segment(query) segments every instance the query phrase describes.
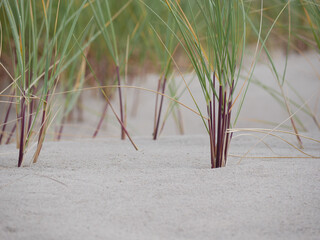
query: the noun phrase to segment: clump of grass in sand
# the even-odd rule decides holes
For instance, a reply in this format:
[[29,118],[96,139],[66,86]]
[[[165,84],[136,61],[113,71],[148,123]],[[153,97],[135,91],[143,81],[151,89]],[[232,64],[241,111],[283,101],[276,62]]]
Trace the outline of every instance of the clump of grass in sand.
[[82,1],[78,7],[74,9],[73,0],[64,10],[64,15],[60,14],[60,0],[56,2],[50,1],[42,1],[41,3],[35,0],[27,1],[13,1],[3,0],[2,7],[5,13],[5,18],[10,27],[7,32],[6,37],[12,38],[14,42],[14,47],[11,53],[12,59],[16,59],[17,64],[13,63],[14,69],[14,74],[10,74],[6,68],[6,71],[10,77],[12,82],[7,88],[13,88],[15,93],[11,96],[15,99],[16,113],[17,117],[16,121],[17,145],[19,149],[18,167],[22,166],[25,153],[36,145],[36,149],[32,159],[33,164],[37,162],[45,138],[46,132],[52,118],[56,115],[52,110],[54,102],[52,95],[61,76],[62,71],[65,70],[72,61],[68,61],[72,44],[71,40],[78,20],[81,13],[84,8],[85,1]]
[[[166,5],[173,16],[180,31],[183,41],[181,43],[197,75],[207,106],[208,122],[203,116],[203,121],[208,132],[210,140],[211,164],[212,169],[226,166],[229,145],[232,137],[233,136],[226,131],[232,126],[231,115],[234,91],[237,85],[240,74],[246,34],[245,11],[245,7],[243,1],[229,1],[197,0],[192,3],[188,1],[189,14],[187,15],[178,0],[166,0]],[[240,66],[238,70],[236,68],[238,62]]]

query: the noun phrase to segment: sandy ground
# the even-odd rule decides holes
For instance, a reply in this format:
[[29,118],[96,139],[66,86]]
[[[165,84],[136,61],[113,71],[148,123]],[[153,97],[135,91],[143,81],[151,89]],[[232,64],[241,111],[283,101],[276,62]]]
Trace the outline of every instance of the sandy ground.
[[[227,168],[213,170],[209,169],[208,140],[206,136],[178,136],[176,137],[164,137],[156,142],[146,138],[134,139],[140,148],[137,153],[129,143],[111,139],[74,141],[45,144],[39,163],[30,167],[16,168],[16,154],[1,155],[0,180],[0,239],[318,239],[320,234],[320,159],[276,159],[244,159],[240,162],[238,157],[230,157]],[[256,146],[249,156],[302,156],[286,144],[269,137],[265,140],[272,149],[274,153],[261,143]],[[230,154],[243,155],[257,142],[255,138],[242,136],[233,140]],[[310,154],[320,156],[319,144],[306,142],[306,151]],[[12,145],[2,148],[2,152],[10,153],[15,150]]]
[[[32,150],[26,157],[25,166],[20,169],[16,168],[18,154],[14,145],[0,146],[0,239],[132,239],[320,239],[320,158],[309,158],[280,140],[269,136],[263,142],[257,143],[263,135],[241,133],[234,136],[230,149],[230,154],[226,168],[214,170],[210,169],[208,138],[205,134],[203,125],[198,116],[188,110],[181,108],[186,136],[177,136],[179,130],[170,116],[159,141],[151,141],[155,96],[150,93],[134,90],[127,90],[128,114],[128,128],[140,150],[136,152],[128,141],[119,141],[119,127],[110,111],[97,139],[90,139],[98,120],[104,103],[90,97],[93,93],[87,92],[83,101],[84,123],[67,123],[61,142],[45,142],[38,164],[29,166]],[[296,88],[319,118],[319,54],[307,53],[303,56],[292,54],[289,60],[287,79]],[[261,88],[251,84],[237,127],[274,127],[265,121],[280,123],[287,118],[286,112]],[[259,64],[254,75],[269,86],[277,87],[270,69],[265,64]],[[299,117],[309,132],[303,133],[319,140],[320,134],[310,117],[299,111]],[[313,141],[304,140],[305,151],[310,155],[320,157],[320,144]],[[136,85],[156,90],[157,79],[155,75],[143,80],[134,81]],[[193,81],[189,86],[200,105],[203,100],[197,81]],[[180,100],[190,107],[195,108],[189,95],[185,94]],[[280,70],[283,66],[283,58],[281,54],[275,61]],[[304,103],[286,87],[287,94],[295,100]],[[295,139],[286,135],[280,135],[295,144]],[[48,139],[52,138],[53,128],[48,133]],[[186,75],[186,81],[190,81],[193,75]],[[169,103],[166,99],[165,110]]]

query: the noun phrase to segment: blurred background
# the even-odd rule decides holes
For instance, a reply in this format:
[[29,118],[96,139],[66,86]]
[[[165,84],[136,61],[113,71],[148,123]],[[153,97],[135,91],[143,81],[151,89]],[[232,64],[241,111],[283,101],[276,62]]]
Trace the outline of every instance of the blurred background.
[[[17,136],[15,129],[20,116],[21,97],[24,93],[29,98],[27,111],[35,114],[29,120],[31,128],[35,125],[42,125],[41,115],[45,96],[49,96],[50,110],[46,109],[48,117],[46,135],[47,140],[65,140],[98,137],[112,137],[119,138],[121,129],[118,120],[106,100],[107,95],[119,117],[122,113],[123,122],[132,136],[152,136],[159,117],[159,135],[194,134],[204,134],[206,130],[200,117],[189,109],[206,113],[205,101],[200,85],[189,60],[181,44],[182,38],[178,28],[173,22],[165,2],[152,0],[90,1],[75,0],[71,1],[32,0],[28,1],[1,1],[0,5],[1,35],[0,60],[0,117],[1,127],[6,126],[2,133],[3,137],[2,144],[14,142]],[[291,113],[296,113],[293,118],[299,131],[319,131],[320,71],[320,22],[319,1],[295,1],[269,0],[267,1],[244,1],[247,17],[251,23],[246,23],[246,45],[239,84],[236,93],[242,92],[241,86],[246,83],[247,92],[235,127],[254,127],[273,128],[282,123],[280,129],[292,130],[287,107],[289,103]],[[206,41],[206,24],[197,5],[204,1],[176,1],[189,19],[193,20],[190,24],[196,28],[201,40]],[[134,86],[126,88],[108,87],[119,84],[119,75],[123,86]],[[187,84],[200,109],[197,109],[186,85]],[[162,92],[169,97],[162,98],[154,92]],[[262,53],[255,59],[257,46]],[[254,62],[256,66],[251,77],[250,71]],[[239,109],[240,100],[235,103],[234,109]],[[120,107],[119,94],[122,95],[122,111]],[[163,100],[162,111],[157,110]],[[281,79],[280,88],[276,78]],[[167,81],[163,88],[164,75]],[[105,96],[99,89],[104,89]],[[255,30],[261,31],[259,36]],[[265,45],[261,44],[267,38]],[[247,81],[250,76],[249,86]]]

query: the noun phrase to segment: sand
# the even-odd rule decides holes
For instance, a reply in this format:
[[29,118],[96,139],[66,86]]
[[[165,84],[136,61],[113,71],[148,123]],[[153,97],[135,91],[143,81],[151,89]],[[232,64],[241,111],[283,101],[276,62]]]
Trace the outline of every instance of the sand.
[[[89,138],[98,120],[103,103],[90,98],[83,102],[85,109],[83,123],[67,125],[61,142],[46,141],[37,164],[30,165],[32,150],[26,157],[23,168],[17,169],[17,151],[14,145],[0,146],[0,239],[30,239],[34,240],[51,239],[203,239],[320,239],[320,158],[309,158],[280,140],[269,136],[263,142],[257,143],[263,135],[253,134],[249,135],[235,134],[230,147],[230,154],[226,168],[212,170],[210,167],[208,137],[205,133],[201,120],[188,110],[182,109],[186,136],[179,136],[175,122],[170,118],[159,141],[152,141],[154,94],[128,90],[128,108],[132,109],[134,104],[140,103],[136,114],[129,115],[128,128],[140,150],[136,152],[128,141],[119,141],[119,128],[110,112],[97,139],[93,140]],[[264,91],[252,85],[239,119],[238,127],[273,127],[251,119],[280,122],[287,118],[285,111]],[[320,85],[318,74],[306,60],[304,56],[291,55],[288,71],[288,77],[315,111],[319,112],[317,95]],[[310,118],[299,111],[301,118],[309,132],[304,134],[320,140],[320,134]],[[275,82],[267,66],[260,64],[255,74],[268,84],[274,86]],[[304,140],[304,150],[310,155],[320,157],[320,143]],[[154,89],[157,82],[157,76],[148,76],[147,82],[135,83]],[[195,80],[190,86],[198,102],[202,99],[198,84]],[[308,53],[307,57],[316,67],[320,57],[314,53]],[[184,95],[181,101],[194,108],[190,96]],[[281,134],[281,136],[295,144],[294,138]],[[281,67],[283,57],[276,60],[276,64]],[[49,141],[53,129],[48,132]],[[193,76],[187,75],[187,80]]]
[[[320,160],[303,158],[295,159],[249,159],[245,158],[239,163],[240,157],[230,157],[227,168],[210,170],[208,151],[208,140],[206,136],[179,136],[175,137],[164,137],[155,142],[147,138],[134,139],[141,150],[135,151],[129,143],[111,139],[74,141],[45,144],[39,163],[30,167],[16,168],[16,154],[1,156],[0,181],[0,239],[165,239],[318,239],[320,232]],[[231,154],[244,154],[257,141],[253,137],[242,137],[233,139],[231,147]],[[287,145],[270,138],[268,142],[276,154],[296,156],[300,156]],[[258,144],[249,156],[275,156],[272,152],[262,144]],[[308,142],[305,150],[310,154],[320,156],[319,144]],[[12,145],[1,149],[7,153],[14,150]]]

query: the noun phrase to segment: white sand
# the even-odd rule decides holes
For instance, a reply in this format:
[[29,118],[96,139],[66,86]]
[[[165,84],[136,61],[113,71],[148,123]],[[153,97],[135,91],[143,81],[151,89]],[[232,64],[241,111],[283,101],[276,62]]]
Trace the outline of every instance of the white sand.
[[[177,128],[171,118],[158,142],[151,141],[153,122],[154,94],[140,92],[138,102],[131,101],[137,97],[135,90],[128,90],[128,109],[133,108],[132,104],[139,103],[137,116],[129,115],[128,127],[141,151],[136,152],[129,143],[118,140],[119,128],[110,111],[97,140],[91,140],[78,137],[91,137],[99,117],[93,113],[101,111],[104,103],[86,98],[84,102],[85,110],[85,122],[79,125],[66,125],[62,142],[46,142],[37,164],[17,169],[17,151],[13,145],[0,146],[0,240],[15,239],[31,240],[54,239],[206,239],[320,239],[320,159],[302,158],[302,154],[277,139],[269,137],[265,139],[266,145],[262,143],[255,145],[261,135],[234,137],[230,149],[231,155],[244,155],[248,150],[253,149],[249,154],[253,159],[244,158],[239,164],[240,157],[229,157],[227,168],[211,170],[209,162],[209,142],[200,119],[189,111],[182,109],[185,127],[186,136],[171,136],[177,133]],[[314,53],[307,53],[308,63],[303,56],[292,55],[289,62],[288,79],[299,91],[310,102],[310,107],[318,111],[319,69],[314,70],[313,65],[319,66],[319,56]],[[252,119],[280,122],[287,118],[286,112],[280,108],[266,92],[252,85],[240,117],[238,126],[245,127],[267,126],[262,123],[248,121]],[[276,86],[275,81],[266,65],[258,65],[255,75],[270,86]],[[299,113],[302,120],[309,131],[314,133],[305,133],[319,140],[320,135],[310,117]],[[314,156],[320,156],[320,145],[310,141],[304,141],[305,151]],[[135,82],[155,90],[158,77],[152,76],[144,83]],[[202,98],[198,83],[194,81],[191,86],[194,95],[201,105]],[[186,94],[181,101],[194,108],[190,97]],[[275,61],[279,69],[284,61],[281,57]],[[281,135],[295,144],[295,138]],[[282,158],[278,156],[291,156],[300,158]],[[26,156],[25,166],[32,154]],[[259,158],[277,155],[278,158]],[[77,138],[69,142],[64,140]]]
[[[0,239],[164,239],[318,239],[320,235],[320,159],[245,159],[238,163],[239,158],[230,157],[227,168],[213,170],[209,169],[208,138],[201,136],[163,137],[157,142],[144,138],[135,139],[141,150],[136,153],[129,143],[111,139],[106,140],[63,142],[46,144],[42,152],[40,162],[32,167],[16,168],[16,154],[1,156],[0,181]],[[257,141],[254,137],[243,137],[232,140],[231,154],[243,154]],[[296,156],[302,155],[293,151],[289,146],[274,139],[266,140],[277,154]],[[249,155],[270,156],[274,154],[261,143]],[[320,156],[319,144],[306,141],[307,153]],[[12,145],[2,148],[2,152],[10,152],[14,150]]]

